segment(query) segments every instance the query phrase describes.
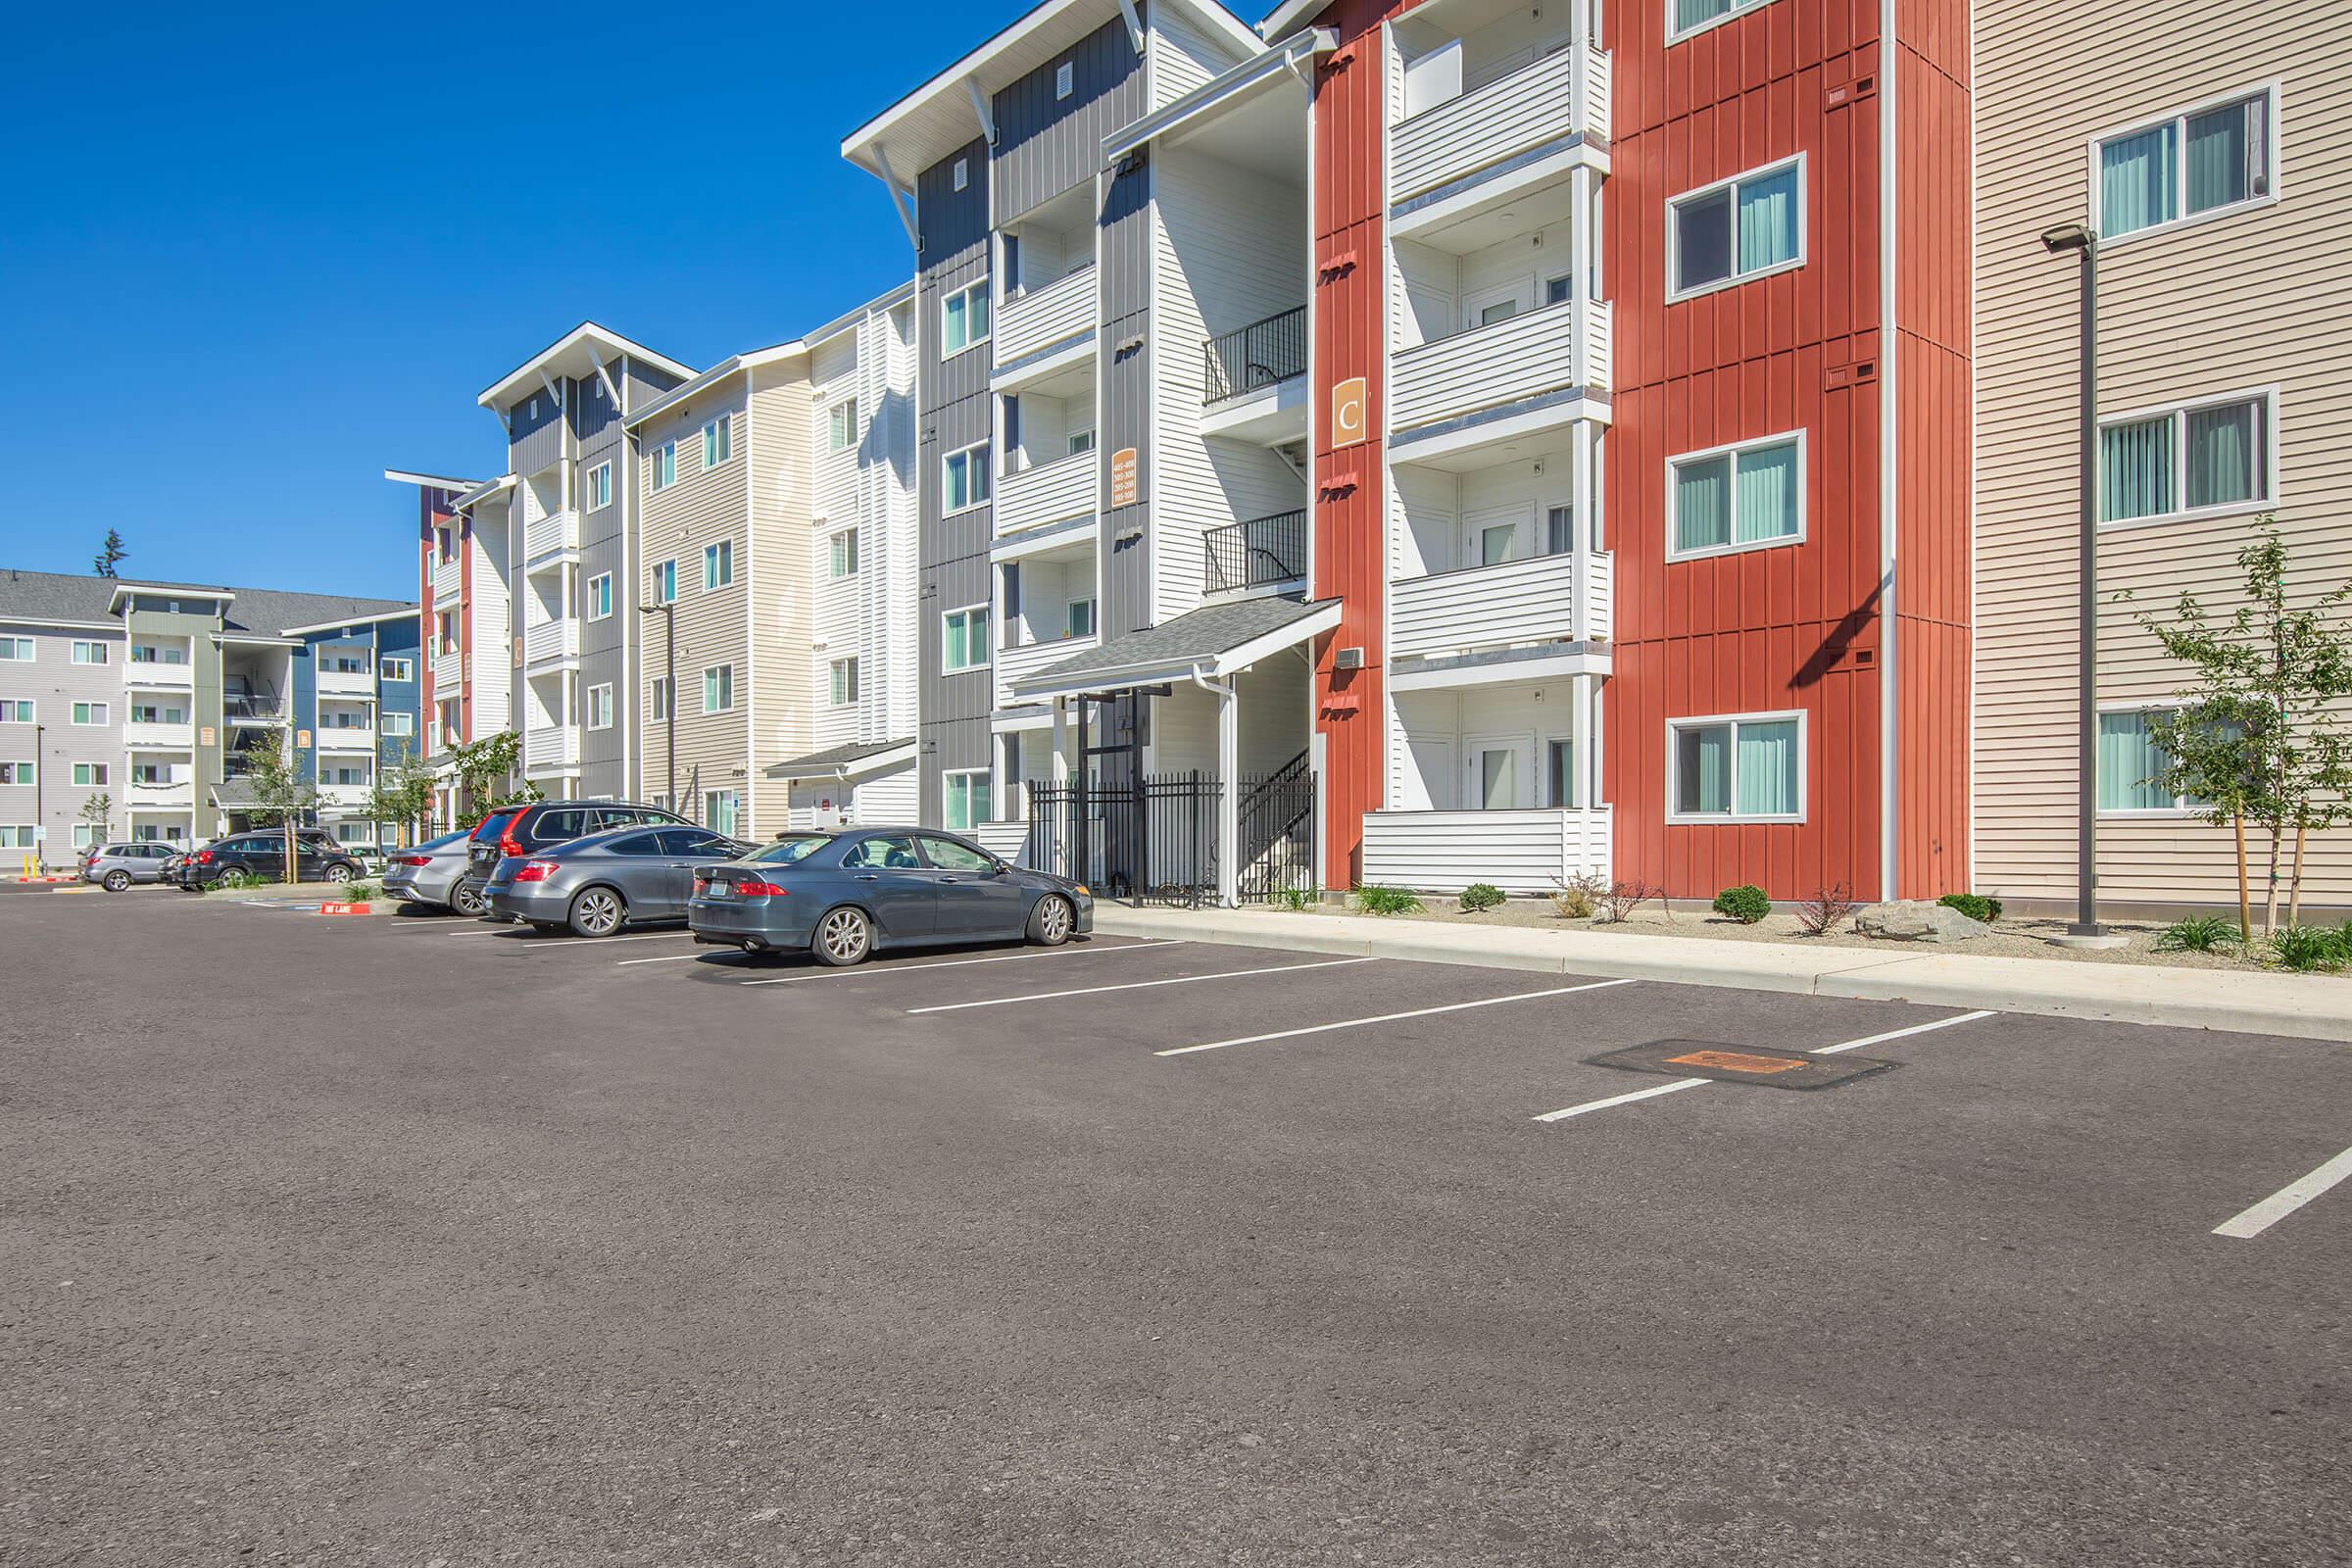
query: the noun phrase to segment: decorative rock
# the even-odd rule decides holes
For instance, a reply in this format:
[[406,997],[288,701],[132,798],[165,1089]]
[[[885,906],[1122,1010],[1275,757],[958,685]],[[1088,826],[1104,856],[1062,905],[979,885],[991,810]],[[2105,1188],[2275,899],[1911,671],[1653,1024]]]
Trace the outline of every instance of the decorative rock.
[[1955,943],[1986,935],[1991,928],[1948,906],[1927,901],[1905,900],[1871,906],[1854,914],[1854,928],[1864,936],[1882,940]]

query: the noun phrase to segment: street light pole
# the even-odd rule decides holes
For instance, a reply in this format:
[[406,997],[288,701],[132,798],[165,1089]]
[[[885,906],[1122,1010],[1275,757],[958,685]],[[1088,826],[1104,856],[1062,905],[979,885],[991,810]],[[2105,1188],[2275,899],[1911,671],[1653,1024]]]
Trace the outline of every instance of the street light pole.
[[36,875],[46,875],[46,821],[44,808],[45,781],[48,769],[44,741],[46,725],[35,722],[34,767],[36,792],[34,816],[35,828],[34,860]]
[[662,613],[665,620],[665,643],[664,712],[666,735],[666,808],[677,813],[675,723],[677,697],[675,686],[674,644],[674,601],[639,606],[640,613]]
[[2045,230],[2040,239],[2051,255],[2076,254],[2080,277],[2079,372],[2079,502],[2078,912],[2068,936],[2106,944],[2109,940],[2097,918],[2096,872],[2097,722],[2096,718],[2097,467],[2096,361],[2097,233],[2082,223],[2069,222]]

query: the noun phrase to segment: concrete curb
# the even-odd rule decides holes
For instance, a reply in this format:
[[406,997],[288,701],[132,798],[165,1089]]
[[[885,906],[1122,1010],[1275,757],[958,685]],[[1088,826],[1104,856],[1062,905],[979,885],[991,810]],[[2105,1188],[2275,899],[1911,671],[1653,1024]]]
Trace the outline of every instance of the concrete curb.
[[1098,902],[1094,928],[1101,933],[1663,982],[1862,1000],[1888,1001],[2352,1043],[2352,978],[2255,973],[1936,953],[1880,956],[1857,949],[1499,927],[1476,930],[1372,917],[1261,910],[1135,909]]

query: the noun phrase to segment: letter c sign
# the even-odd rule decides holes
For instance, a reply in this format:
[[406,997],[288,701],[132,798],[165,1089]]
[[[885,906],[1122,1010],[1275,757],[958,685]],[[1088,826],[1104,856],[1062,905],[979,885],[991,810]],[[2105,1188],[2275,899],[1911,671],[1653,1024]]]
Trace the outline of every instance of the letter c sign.
[[1332,442],[1336,448],[1361,443],[1366,439],[1366,382],[1364,377],[1358,376],[1337,382],[1332,391]]

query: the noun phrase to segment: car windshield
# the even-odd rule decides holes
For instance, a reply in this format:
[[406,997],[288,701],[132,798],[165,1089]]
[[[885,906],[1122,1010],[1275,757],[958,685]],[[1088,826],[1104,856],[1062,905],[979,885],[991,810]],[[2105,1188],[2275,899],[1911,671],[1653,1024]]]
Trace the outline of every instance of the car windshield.
[[770,844],[749,857],[752,861],[761,863],[793,863],[807,857],[830,841],[821,834],[784,839]]
[[487,815],[469,836],[474,840],[493,839],[497,838],[510,819],[518,813],[508,811]]
[[430,852],[467,841],[469,836],[466,832],[459,831],[431,839],[416,847],[420,852]]

